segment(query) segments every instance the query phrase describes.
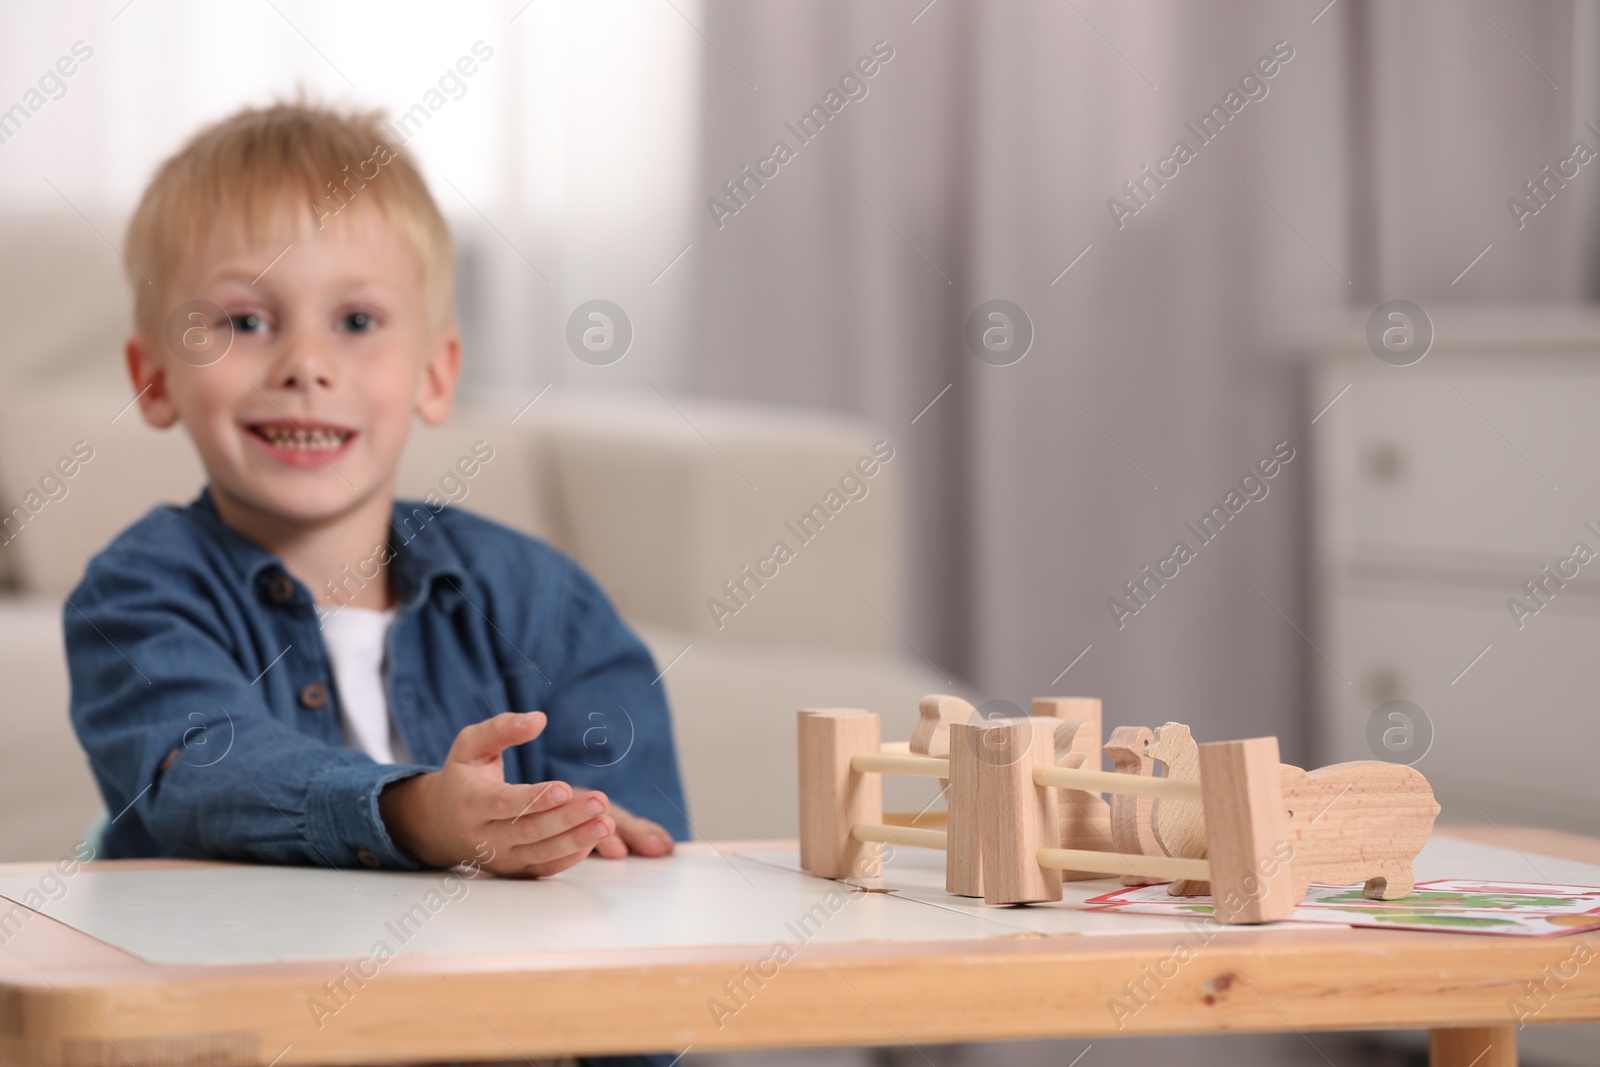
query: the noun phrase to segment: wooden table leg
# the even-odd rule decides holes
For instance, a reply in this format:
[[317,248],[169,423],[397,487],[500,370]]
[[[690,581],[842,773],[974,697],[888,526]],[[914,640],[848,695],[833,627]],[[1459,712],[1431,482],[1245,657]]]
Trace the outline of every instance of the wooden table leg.
[[1433,1029],[1430,1033],[1430,1067],[1517,1067],[1516,1028],[1512,1026]]

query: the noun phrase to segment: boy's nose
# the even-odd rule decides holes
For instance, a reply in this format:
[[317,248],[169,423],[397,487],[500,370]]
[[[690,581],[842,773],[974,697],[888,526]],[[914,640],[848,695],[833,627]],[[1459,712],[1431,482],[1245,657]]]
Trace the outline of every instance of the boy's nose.
[[292,342],[275,369],[274,377],[277,387],[287,389],[328,388],[334,384],[331,362],[317,350],[315,345],[304,342]]
[[280,377],[279,386],[285,388],[297,388],[310,384],[326,387],[332,386],[332,379],[327,375],[307,366],[290,368]]

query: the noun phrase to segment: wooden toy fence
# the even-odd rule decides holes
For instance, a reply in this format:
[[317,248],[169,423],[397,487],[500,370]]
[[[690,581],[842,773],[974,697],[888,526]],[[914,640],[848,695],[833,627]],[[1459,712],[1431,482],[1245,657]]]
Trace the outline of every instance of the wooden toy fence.
[[[1225,923],[1255,923],[1289,918],[1311,881],[1339,884],[1365,879],[1367,895],[1388,899],[1407,896],[1412,886],[1411,865],[1439,810],[1425,779],[1413,769],[1376,761],[1342,764],[1309,773],[1280,763],[1276,737],[1199,744],[1197,779],[1098,771],[1099,701],[1042,697],[1033,708],[1058,714],[971,722],[972,707],[954,697],[929,697],[913,741],[884,746],[878,716],[856,709],[805,710],[799,714],[801,864],[821,878],[870,877],[881,871],[874,842],[946,851],[946,891],[999,905],[1061,900],[1061,880],[1122,874],[1144,882],[1172,881],[1195,892],[1211,888],[1215,917]],[[1193,810],[1203,821],[1194,855],[1159,855],[1113,848],[1061,847],[1085,839],[1112,842],[1095,818],[1105,808],[1100,793],[1148,798]],[[882,807],[882,775],[930,776],[947,782],[947,829],[920,828],[886,820]],[[1094,766],[1068,765],[1085,763],[1092,742]]]

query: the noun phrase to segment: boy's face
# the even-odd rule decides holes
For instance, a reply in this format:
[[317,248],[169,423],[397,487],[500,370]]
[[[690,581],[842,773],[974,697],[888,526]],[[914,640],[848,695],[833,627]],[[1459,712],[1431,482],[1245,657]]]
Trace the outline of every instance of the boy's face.
[[[252,522],[307,524],[339,517],[365,504],[388,506],[396,468],[414,415],[432,425],[448,417],[459,367],[459,339],[453,330],[436,322],[416,252],[376,208],[356,203],[320,231],[307,212],[286,213],[277,233],[254,245],[218,229],[179,266],[162,306],[182,309],[160,337],[136,333],[127,346],[128,367],[146,420],[161,428],[181,421],[194,441],[225,519],[253,512]],[[185,332],[214,346],[201,355],[183,348]],[[222,309],[218,322],[190,301],[203,301]],[[215,358],[231,327],[232,339],[225,355]]]

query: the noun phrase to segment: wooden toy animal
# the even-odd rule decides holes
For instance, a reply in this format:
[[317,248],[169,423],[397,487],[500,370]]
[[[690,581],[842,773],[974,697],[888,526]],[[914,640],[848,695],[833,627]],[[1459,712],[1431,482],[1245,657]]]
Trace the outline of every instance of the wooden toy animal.
[[952,724],[972,722],[978,716],[974,705],[959,697],[941,694],[932,694],[919,701],[919,721],[912,733],[908,746],[911,753],[946,759],[949,754],[949,731]]
[[[1104,850],[1115,849],[1110,807],[1097,790],[1061,789],[1054,796],[1059,827],[1058,843],[1061,848]],[[1060,768],[1099,770],[1101,750],[1099,746],[1098,724],[1076,719],[1048,720],[1053,748],[1051,763]],[[1060,874],[1065,882],[1103,877],[1099,872],[1064,870]]]
[[1367,898],[1388,900],[1408,897],[1414,886],[1411,859],[1426,843],[1440,808],[1425,777],[1413,767],[1379,761],[1359,761],[1332,765],[1308,772],[1292,765],[1281,765],[1281,787],[1286,810],[1286,835],[1294,857],[1292,867],[1297,899],[1311,882],[1340,885],[1365,880],[1363,892]]
[[[1341,884],[1364,881],[1364,896],[1375,899],[1400,899],[1413,890],[1411,860],[1426,842],[1439,809],[1426,778],[1413,768],[1381,761],[1354,761],[1309,771],[1287,764],[1280,765],[1289,841],[1295,856],[1296,898],[1312,883]],[[1152,827],[1170,856],[1205,857],[1206,815],[1196,806],[1157,800]],[[1169,778],[1199,780],[1199,750],[1187,726],[1170,722],[1159,729],[1148,753],[1163,764]],[[1171,895],[1200,895],[1211,891],[1204,883],[1180,880],[1168,886]]]
[[[1108,802],[1113,848],[1119,853],[1158,856],[1165,854],[1155,835],[1153,826],[1155,797],[1113,794]],[[1114,729],[1104,748],[1105,754],[1111,757],[1114,770],[1118,773],[1147,777],[1153,776],[1154,761],[1146,750],[1155,737],[1148,727],[1121,726]],[[1135,875],[1123,875],[1123,885],[1153,884],[1161,880]]]
[[[1169,856],[1200,859],[1206,856],[1206,831],[1201,805],[1186,801],[1156,800],[1153,810],[1153,831],[1164,853]],[[1151,758],[1162,765],[1163,777],[1174,780],[1199,782],[1199,753],[1189,727],[1181,723],[1168,722],[1154,731],[1154,740],[1147,751]],[[1210,887],[1202,881],[1179,879],[1168,885],[1169,895],[1202,895],[1210,892]]]

